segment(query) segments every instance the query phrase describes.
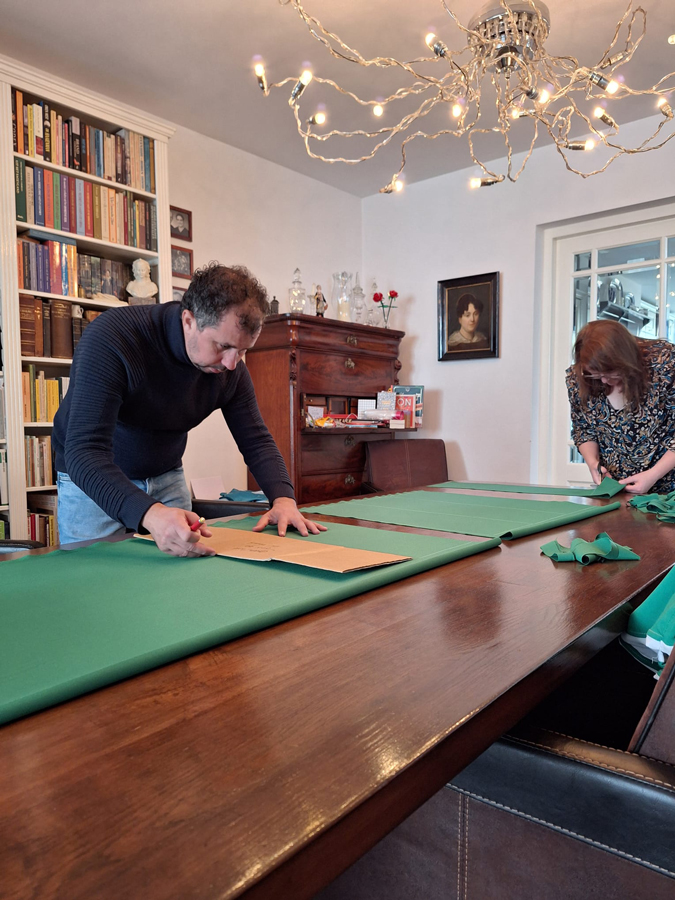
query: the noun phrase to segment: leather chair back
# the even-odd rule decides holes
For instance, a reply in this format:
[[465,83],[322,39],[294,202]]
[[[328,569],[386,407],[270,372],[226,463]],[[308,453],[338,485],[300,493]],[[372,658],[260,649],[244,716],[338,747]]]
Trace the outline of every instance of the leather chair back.
[[424,486],[448,480],[445,444],[442,439],[397,439],[392,441],[384,441],[370,442],[366,444],[366,460],[365,479],[368,489],[379,492],[395,491]]
[[648,704],[639,722],[628,748],[628,751],[675,765],[675,688],[673,684],[675,680],[675,652],[671,653],[657,682]]

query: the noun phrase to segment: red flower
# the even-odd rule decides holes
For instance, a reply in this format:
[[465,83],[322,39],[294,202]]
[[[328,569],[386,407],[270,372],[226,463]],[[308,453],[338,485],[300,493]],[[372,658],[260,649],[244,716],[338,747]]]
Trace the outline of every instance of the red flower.
[[382,302],[383,298],[383,297],[382,293],[378,292],[377,292],[373,294],[373,301],[377,303]]
[[390,290],[388,293],[389,298],[393,300],[394,299],[398,297],[398,293],[394,290]]

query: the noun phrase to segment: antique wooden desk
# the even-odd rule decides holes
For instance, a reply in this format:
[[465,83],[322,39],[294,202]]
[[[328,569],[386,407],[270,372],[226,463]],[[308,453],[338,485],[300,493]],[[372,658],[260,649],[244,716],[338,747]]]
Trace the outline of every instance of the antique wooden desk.
[[[535,535],[380,589],[91,694],[0,728],[0,898],[177,898],[309,898],[410,813],[623,628],[628,609],[675,560],[675,529],[625,507],[567,529]],[[575,535],[591,539],[601,530],[640,553],[641,561],[593,565],[555,564],[539,555],[539,545],[555,537],[567,545]]]

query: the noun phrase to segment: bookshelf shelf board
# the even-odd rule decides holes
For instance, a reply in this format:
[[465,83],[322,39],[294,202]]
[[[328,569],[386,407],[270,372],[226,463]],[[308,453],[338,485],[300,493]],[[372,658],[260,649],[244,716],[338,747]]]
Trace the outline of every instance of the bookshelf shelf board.
[[52,365],[70,366],[72,363],[72,358],[35,357],[21,356],[22,362],[31,363],[38,363]]
[[156,195],[139,188],[133,188],[127,185],[67,167],[43,161],[44,160],[15,152],[13,157],[23,160],[28,164],[34,165],[88,181],[117,189],[118,190],[131,192],[135,196],[152,200],[156,200]]
[[4,439],[0,439],[0,445],[2,445],[6,444],[6,439],[2,438]]
[[4,512],[9,510],[9,506],[7,505],[0,505],[0,512]]
[[26,489],[27,492],[32,492],[52,490],[56,490],[56,485],[44,485],[40,486],[27,486]]
[[142,257],[150,261],[155,261],[158,256],[157,252],[118,243],[112,243],[70,232],[60,231],[31,223],[17,222],[16,226],[19,233],[31,230],[35,230],[53,236],[57,239],[61,237],[76,241],[78,250],[97,255],[103,249],[112,251],[117,259],[127,261]]
[[38,422],[24,422],[24,428],[53,428],[53,422],[42,422],[36,421]]
[[79,297],[66,296],[57,294],[26,289],[20,289],[20,293],[31,296],[50,299],[62,300],[88,307],[109,309],[108,308],[128,307],[130,304],[122,302],[114,303],[110,301],[101,299],[91,299]]

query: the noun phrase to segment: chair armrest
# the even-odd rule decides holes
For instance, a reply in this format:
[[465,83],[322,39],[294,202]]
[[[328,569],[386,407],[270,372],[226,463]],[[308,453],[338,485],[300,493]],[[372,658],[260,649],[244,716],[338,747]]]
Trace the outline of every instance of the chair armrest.
[[220,518],[234,516],[249,513],[257,514],[262,514],[269,509],[269,504],[257,502],[243,502],[223,500],[193,499],[192,504],[192,510],[197,514],[207,519]]

